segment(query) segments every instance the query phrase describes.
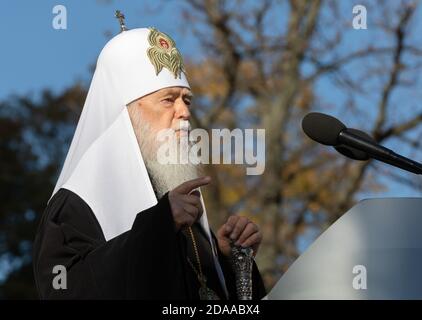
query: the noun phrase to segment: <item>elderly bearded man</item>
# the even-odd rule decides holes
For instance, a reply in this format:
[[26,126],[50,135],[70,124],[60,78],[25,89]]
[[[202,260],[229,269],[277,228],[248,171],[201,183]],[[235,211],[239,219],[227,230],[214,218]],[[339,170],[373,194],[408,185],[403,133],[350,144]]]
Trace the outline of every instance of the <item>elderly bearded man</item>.
[[[198,166],[191,164],[178,164],[162,165],[157,160],[158,143],[156,136],[161,129],[175,128],[176,142],[187,131],[178,129],[189,120],[192,95],[186,77],[181,55],[170,37],[155,29],[140,28],[122,32],[109,41],[100,53],[85,104],[59,179],[42,218],[34,245],[34,272],[39,296],[46,299],[236,299],[235,273],[229,260],[231,239],[238,245],[252,248],[255,255],[262,238],[261,233],[256,225],[244,217],[231,216],[215,235],[210,231],[203,201],[199,187],[211,184],[210,178],[201,176]],[[260,299],[265,295],[265,288],[255,262],[252,270],[253,298]],[[65,270],[65,285],[53,284],[58,273],[53,271],[57,265]]]

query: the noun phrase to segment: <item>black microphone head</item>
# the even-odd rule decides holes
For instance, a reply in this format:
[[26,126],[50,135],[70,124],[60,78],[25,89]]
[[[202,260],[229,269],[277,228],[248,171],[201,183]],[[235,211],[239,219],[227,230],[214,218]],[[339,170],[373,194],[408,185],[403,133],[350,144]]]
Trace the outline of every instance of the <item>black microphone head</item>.
[[347,127],[337,119],[331,116],[321,113],[314,112],[308,114],[303,118],[302,123],[302,128],[306,135],[312,139],[322,144],[327,145],[334,146],[338,145],[338,137],[341,131]]
[[[370,159],[370,156],[365,152],[355,148],[342,144],[334,147],[337,151],[345,156],[355,160],[365,161]],[[351,128],[348,128],[344,130],[355,135],[363,139],[371,142],[375,144],[376,144],[376,142],[373,137],[372,137],[366,133],[360,130]]]

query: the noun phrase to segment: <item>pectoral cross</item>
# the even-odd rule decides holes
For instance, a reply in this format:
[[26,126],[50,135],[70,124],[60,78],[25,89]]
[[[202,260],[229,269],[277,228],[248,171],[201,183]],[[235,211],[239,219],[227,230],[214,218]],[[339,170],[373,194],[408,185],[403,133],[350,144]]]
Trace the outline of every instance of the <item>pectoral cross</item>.
[[118,10],[116,10],[115,15],[115,17],[119,20],[120,28],[120,32],[122,32],[128,30],[126,26],[125,27],[125,23],[124,21],[125,17],[124,14],[123,14]]

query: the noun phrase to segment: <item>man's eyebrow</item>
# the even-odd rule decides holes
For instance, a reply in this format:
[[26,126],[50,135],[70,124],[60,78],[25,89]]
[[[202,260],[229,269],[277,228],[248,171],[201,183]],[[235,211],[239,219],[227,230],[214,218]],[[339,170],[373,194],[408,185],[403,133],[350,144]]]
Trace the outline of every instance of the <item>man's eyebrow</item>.
[[185,97],[191,99],[194,97],[193,93],[189,92],[188,92],[184,94]]
[[[171,88],[167,89],[164,89],[161,94],[161,96],[171,95],[174,96],[181,94],[179,93],[181,92],[176,89],[172,89]],[[193,94],[189,91],[190,92],[183,93],[182,96],[186,98],[191,99],[193,98]]]

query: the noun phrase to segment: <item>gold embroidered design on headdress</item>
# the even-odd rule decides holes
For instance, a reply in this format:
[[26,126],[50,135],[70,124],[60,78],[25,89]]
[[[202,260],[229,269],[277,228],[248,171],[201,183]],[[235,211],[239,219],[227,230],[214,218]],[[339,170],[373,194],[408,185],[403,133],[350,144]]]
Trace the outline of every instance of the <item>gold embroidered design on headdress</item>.
[[147,51],[148,56],[155,69],[157,75],[161,72],[164,67],[174,74],[175,78],[181,78],[181,72],[186,73],[184,66],[182,57],[176,46],[175,42],[165,33],[161,32],[154,28],[149,28],[150,32],[148,36],[148,39],[150,46]]

